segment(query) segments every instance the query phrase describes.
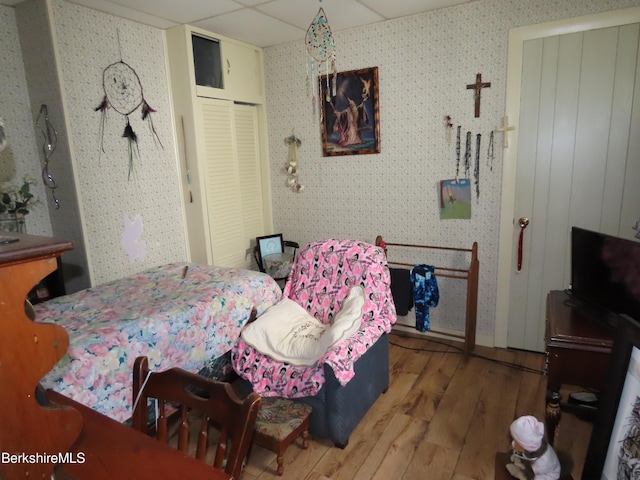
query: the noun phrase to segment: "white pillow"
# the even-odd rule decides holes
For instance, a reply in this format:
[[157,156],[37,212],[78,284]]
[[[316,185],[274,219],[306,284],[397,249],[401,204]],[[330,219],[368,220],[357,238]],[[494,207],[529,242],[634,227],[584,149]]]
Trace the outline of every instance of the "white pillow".
[[246,326],[242,333],[243,340],[261,353],[269,356],[278,361],[301,366],[313,366],[334,345],[347,338],[358,330],[360,326],[364,301],[364,292],[362,286],[353,286],[343,302],[342,308],[336,315],[332,324],[325,325],[315,318],[308,314],[306,310],[287,297],[268,309],[252,323]]

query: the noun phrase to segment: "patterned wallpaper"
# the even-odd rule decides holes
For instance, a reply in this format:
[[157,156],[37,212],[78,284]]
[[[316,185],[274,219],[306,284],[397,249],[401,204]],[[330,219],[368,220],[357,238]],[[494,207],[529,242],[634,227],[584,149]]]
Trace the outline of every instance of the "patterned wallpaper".
[[0,154],[0,184],[7,182],[12,185],[21,185],[25,177],[37,183],[30,188],[38,201],[25,219],[28,233],[44,235],[51,235],[51,227],[45,199],[46,195],[44,188],[39,181],[40,168],[35,133],[35,119],[32,115],[28,100],[29,96],[27,88],[25,71],[23,63],[14,8],[0,6],[0,118],[4,119],[8,145]]
[[[165,57],[164,34],[160,30],[82,7],[62,0],[53,0],[53,16],[69,124],[71,131],[80,202],[84,215],[86,236],[94,282],[98,284],[134,273],[148,267],[186,258],[186,252],[178,174]],[[132,176],[128,179],[129,165],[128,143],[122,137],[126,124],[124,117],[110,109],[103,132],[104,152],[100,153],[100,114],[94,110],[103,100],[102,74],[107,66],[122,59],[135,70],[143,87],[144,98],[157,112],[152,114],[153,124],[163,145],[157,145],[148,125],[142,122],[140,109],[130,115],[131,126],[137,134],[139,155],[134,157]],[[125,215],[132,220],[140,215],[143,229],[139,241],[144,243],[146,256],[133,261],[121,243],[125,228]]]
[[[39,128],[45,128],[45,117],[41,107],[46,104],[46,112],[52,127],[56,133],[56,147],[49,157],[48,171],[57,186],[54,193],[47,189],[44,197],[39,197],[48,207],[52,235],[70,240],[74,243],[74,249],[64,254],[62,266],[65,281],[66,291],[70,293],[86,288],[91,285],[91,281],[75,181],[63,101],[61,91],[48,6],[44,1],[31,1],[20,4],[16,9],[16,16],[30,100],[30,109],[36,121],[36,141],[41,168],[45,165],[44,146],[45,140]],[[42,189],[42,181],[38,187]]]
[[[432,12],[335,33],[338,70],[343,71],[378,66],[382,153],[373,155],[322,157],[319,125],[312,115],[305,85],[306,56],[303,42],[297,42],[265,49],[265,67],[274,221],[274,231],[282,231],[285,237],[302,243],[330,236],[356,238],[372,242],[379,233],[392,242],[451,246],[469,248],[474,240],[479,243],[480,277],[478,334],[492,336],[494,330],[498,251],[502,148],[502,133],[495,136],[495,168],[488,170],[486,151],[489,132],[500,125],[505,106],[507,48],[509,28],[632,6],[640,4],[637,0],[482,0]],[[482,133],[479,199],[472,202],[471,220],[440,220],[437,194],[439,181],[455,177],[455,140],[447,144],[443,118],[450,115],[455,126],[462,125],[462,132]],[[287,150],[284,140],[293,129],[303,143],[298,152],[301,183],[307,187],[303,193],[295,193],[285,187]],[[433,325],[454,330],[460,328],[460,314],[444,304],[433,310]],[[474,83],[477,72],[492,86],[482,91],[481,116],[474,119],[473,93],[465,85]],[[446,284],[441,290],[441,302],[464,301],[464,291],[450,290]],[[414,259],[421,263],[443,265],[437,256],[429,255]]]
[[[488,133],[499,125],[504,111],[508,30],[513,27],[638,5],[640,0],[482,0],[335,34],[339,71],[378,66],[379,72],[382,153],[376,155],[321,157],[319,126],[312,116],[305,85],[306,56],[302,41],[265,49],[265,70],[274,220],[274,230],[302,243],[328,237],[351,237],[373,242],[378,233],[389,241],[470,247],[473,241],[479,242],[481,268],[478,335],[492,336],[494,328],[502,152],[500,135],[495,136],[496,165],[491,173],[485,164]],[[101,283],[160,263],[186,258],[169,93],[165,68],[163,32],[159,30],[82,7],[60,0],[51,1],[74,166],[94,282]],[[152,119],[165,148],[156,147],[146,125],[134,114],[131,121],[140,138],[140,157],[131,180],[127,180],[127,147],[121,136],[124,123],[117,115],[110,115],[104,134],[106,153],[99,154],[99,114],[93,111],[102,98],[102,69],[121,58],[132,66],[140,77],[147,100],[158,111]],[[455,176],[455,146],[445,141],[444,115],[465,131],[482,134],[482,146],[479,201],[473,201],[471,220],[440,220],[437,196],[438,182]],[[0,63],[0,80],[10,88],[0,93],[0,106],[19,122],[17,142],[26,166],[36,154],[32,141],[33,121],[17,100],[27,96],[10,7],[0,7]],[[146,259],[131,261],[120,244],[124,214],[143,218]],[[298,195],[285,187],[287,150],[284,140],[293,131],[303,141],[298,153],[302,183],[307,189]],[[459,320],[449,320],[447,303],[464,295],[453,286],[441,299],[445,308],[434,310],[434,325],[459,330]],[[477,72],[492,86],[482,92],[481,118],[473,117],[473,94],[465,86],[474,82]],[[460,258],[444,259],[431,257],[419,259],[426,263],[461,262]],[[46,217],[38,228],[47,232]],[[20,163],[20,173],[32,170]]]

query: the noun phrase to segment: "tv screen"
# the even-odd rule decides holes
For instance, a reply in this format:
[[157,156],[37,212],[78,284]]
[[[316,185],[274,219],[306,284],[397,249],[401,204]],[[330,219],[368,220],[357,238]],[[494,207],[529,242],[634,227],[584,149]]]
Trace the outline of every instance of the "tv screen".
[[573,227],[571,237],[571,292],[573,296],[595,307],[617,315],[626,314],[636,320],[640,320],[640,242],[633,241],[576,227]]

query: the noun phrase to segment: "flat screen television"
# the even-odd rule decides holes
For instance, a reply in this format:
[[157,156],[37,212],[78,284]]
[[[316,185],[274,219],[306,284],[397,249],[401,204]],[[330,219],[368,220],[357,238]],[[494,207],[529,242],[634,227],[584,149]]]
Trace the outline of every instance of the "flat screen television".
[[600,313],[599,319],[603,320],[615,327],[616,316],[625,314],[640,322],[640,242],[621,238],[572,226],[571,239],[571,286],[570,290],[572,297],[584,303],[585,307],[596,315]]

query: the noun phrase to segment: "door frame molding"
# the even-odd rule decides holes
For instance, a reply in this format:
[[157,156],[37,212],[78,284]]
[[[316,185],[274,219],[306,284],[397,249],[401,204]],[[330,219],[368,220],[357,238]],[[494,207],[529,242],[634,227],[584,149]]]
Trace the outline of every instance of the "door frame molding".
[[509,142],[509,147],[504,150],[503,161],[502,193],[500,219],[498,262],[498,280],[496,302],[496,317],[494,335],[494,346],[503,348],[507,347],[508,318],[509,314],[509,300],[511,292],[510,277],[513,266],[515,237],[514,233],[518,139],[519,133],[520,97],[523,49],[524,41],[615,26],[620,26],[640,22],[640,6],[617,10],[528,26],[513,28],[509,30],[507,69],[506,101],[505,114],[516,128]]

